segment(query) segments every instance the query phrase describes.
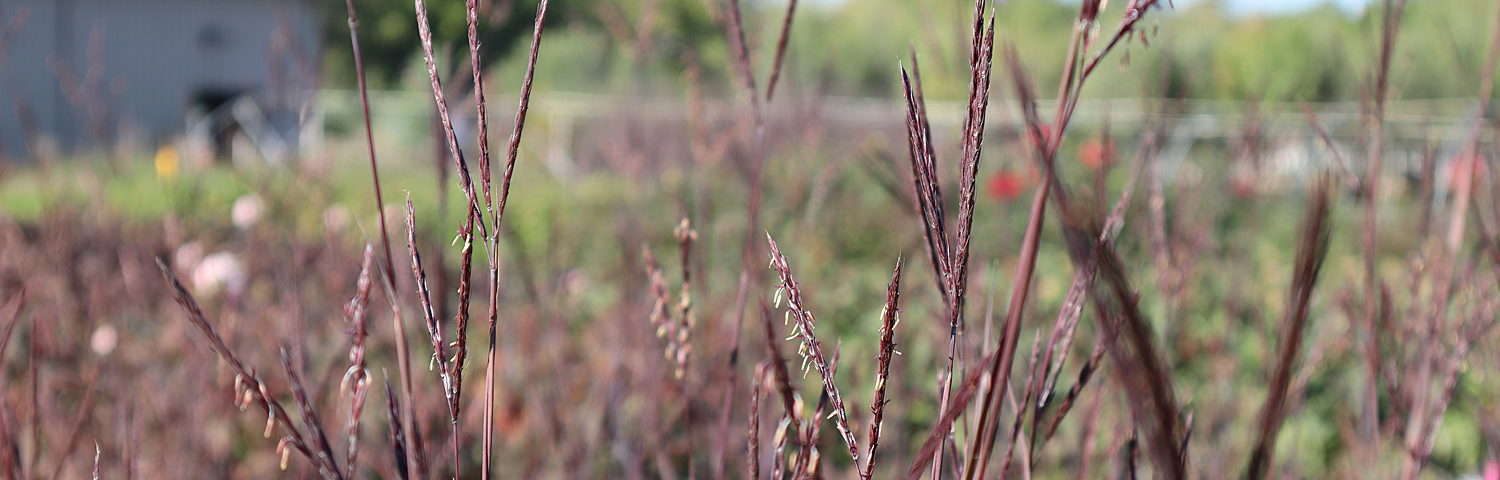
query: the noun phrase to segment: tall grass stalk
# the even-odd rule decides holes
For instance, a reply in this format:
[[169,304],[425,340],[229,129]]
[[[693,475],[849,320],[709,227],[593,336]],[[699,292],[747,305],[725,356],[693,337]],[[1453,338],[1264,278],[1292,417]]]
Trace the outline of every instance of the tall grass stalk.
[[1368,333],[1365,344],[1367,367],[1363,404],[1358,431],[1362,450],[1367,461],[1374,461],[1378,454],[1378,417],[1379,411],[1377,389],[1381,361],[1378,318],[1381,314],[1377,309],[1380,297],[1379,282],[1376,270],[1379,182],[1382,173],[1384,154],[1384,113],[1389,87],[1389,72],[1405,0],[1385,0],[1382,17],[1381,42],[1371,97],[1372,108],[1367,121],[1370,129],[1366,139],[1367,168],[1363,192],[1365,203],[1363,230],[1364,268],[1364,323]]
[[350,366],[346,371],[340,383],[340,391],[350,396],[350,406],[346,423],[348,434],[346,457],[345,456],[346,476],[357,479],[356,472],[360,441],[361,419],[364,404],[370,383],[370,377],[365,358],[367,333],[367,321],[372,283],[372,272],[378,267],[375,263],[373,245],[367,244],[364,252],[361,270],[356,285],[356,293],[346,305],[344,311],[346,319],[349,323],[350,347],[349,354]]
[[857,465],[859,461],[858,445],[848,421],[848,417],[843,399],[834,381],[834,368],[823,353],[821,346],[814,333],[815,319],[812,313],[808,310],[801,293],[784,256],[773,239],[767,234],[767,240],[771,254],[771,266],[779,275],[781,284],[777,294],[778,298],[784,296],[787,306],[787,313],[792,325],[794,335],[800,339],[799,353],[804,357],[804,372],[809,364],[819,373],[835,419],[835,426],[848,448],[852,461]]
[[[992,10],[986,29],[983,8],[986,2],[979,0],[975,2],[972,48],[970,59],[970,73],[968,109],[965,119],[961,144],[961,167],[959,208],[954,245],[949,250],[952,257],[946,262],[949,269],[945,274],[947,278],[949,343],[939,403],[941,409],[946,409],[958,344],[958,335],[963,326],[971,237],[976,189],[985,122],[989,101],[989,91],[996,19]],[[934,459],[933,478],[936,480],[941,472],[941,452]],[[926,136],[930,142],[930,130]]]
[[[1494,71],[1500,58],[1500,12],[1497,12],[1487,57],[1481,76],[1476,109],[1470,132],[1454,168],[1461,180],[1456,187],[1442,250],[1433,269],[1435,280],[1432,311],[1426,315],[1429,321],[1411,395],[1415,398],[1406,423],[1406,435],[1404,441],[1408,455],[1404,458],[1401,478],[1405,480],[1415,479],[1427,461],[1453,391],[1459,364],[1466,355],[1478,333],[1489,329],[1495,320],[1482,321],[1472,318],[1466,319],[1456,345],[1444,352],[1441,337],[1444,333],[1456,284],[1472,283],[1458,279],[1462,265],[1460,260],[1461,248],[1481,159],[1479,147],[1480,129],[1487,118],[1493,85]],[[1437,378],[1440,388],[1435,396],[1428,384]]]
[[[358,22],[353,0],[345,0],[357,86],[359,91],[373,188],[380,231],[381,246],[385,262],[380,268],[382,272],[383,285],[393,313],[393,333],[396,339],[398,369],[403,397],[409,405],[412,400],[412,388],[408,346],[405,334],[405,326],[399,299],[392,294],[396,291],[396,278],[389,236],[376,152],[366,76],[358,32]],[[403,453],[407,455],[403,464],[414,469],[419,464],[418,459],[421,455],[416,449],[403,449]],[[401,420],[406,432],[415,431],[415,420],[408,412]],[[351,445],[350,477],[354,469],[352,459],[355,455],[356,449]],[[411,470],[402,472],[410,477],[416,477],[418,472]]]
[[1263,405],[1256,436],[1245,478],[1253,480],[1260,480],[1270,475],[1276,438],[1287,412],[1288,395],[1291,383],[1293,366],[1300,355],[1307,325],[1309,305],[1329,245],[1329,198],[1330,182],[1325,179],[1319,181],[1314,188],[1297,247],[1297,255],[1281,329],[1282,334],[1266,400]]
[[897,345],[894,339],[894,330],[899,321],[899,312],[900,280],[904,264],[903,257],[898,256],[891,280],[888,284],[886,302],[882,309],[879,348],[873,398],[870,406],[871,415],[865,465],[860,474],[864,480],[869,480],[874,472],[876,448],[879,440],[887,401],[886,392],[891,362]]
[[[331,450],[321,449],[315,452],[301,429],[292,423],[290,417],[279,401],[271,394],[264,383],[231,349],[205,317],[198,303],[182,284],[164,260],[158,258],[157,263],[172,292],[174,299],[185,313],[190,324],[197,329],[212,350],[229,365],[236,375],[235,388],[236,403],[243,410],[255,405],[268,415],[265,435],[267,439],[278,427],[283,434],[276,450],[283,456],[282,467],[286,465],[285,457],[289,449],[302,455],[316,466],[321,476],[329,480],[343,480],[344,476],[336,465]],[[314,420],[304,418],[305,422]]]
[[773,99],[780,75],[787,46],[794,13],[798,3],[798,0],[789,0],[786,11],[783,17],[780,34],[777,43],[771,73],[770,73],[765,96],[768,103]]
[[[765,154],[765,111],[756,83],[739,0],[728,0],[724,13],[725,34],[729,44],[732,62],[750,106],[749,111],[753,128],[751,170],[747,185],[749,191],[745,234],[743,238],[742,259],[734,307],[733,343],[729,356],[730,384],[737,383],[737,365],[740,349],[739,340],[750,286],[757,276],[753,265],[762,199],[762,182]],[[765,95],[766,103],[770,103],[783,59],[797,2],[792,0],[788,5],[778,43],[771,79]],[[733,408],[733,389],[726,389],[722,402],[719,448],[721,453],[727,445],[729,411]],[[715,461],[715,477],[723,477],[723,461]]]
[[[488,312],[488,346],[487,351],[483,411],[484,430],[483,435],[482,476],[487,480],[491,474],[493,447],[495,378],[498,360],[496,347],[499,297],[499,239],[521,139],[527,115],[543,28],[548,4],[547,0],[542,0],[538,5],[528,57],[526,71],[522,80],[521,93],[514,119],[514,126],[507,143],[505,168],[502,174],[499,198],[493,212],[494,230],[489,242],[490,256],[490,300]],[[483,177],[488,207],[491,176],[488,172],[488,145],[481,139],[481,150],[486,172]],[[476,68],[475,78],[477,95],[482,95],[482,80]],[[476,14],[470,1],[470,23],[473,30]],[[477,45],[476,34],[471,31],[471,49]],[[479,108],[483,109],[483,97],[476,97]],[[481,110],[480,117],[482,122],[486,115]]]
[[455,468],[458,468],[459,453],[457,415],[456,408],[457,394],[442,332],[441,324],[435,313],[434,302],[428,285],[427,276],[417,244],[415,210],[408,192],[406,204],[406,220],[408,244],[413,274],[419,300],[427,331],[433,350],[430,366],[435,363],[450,417]]

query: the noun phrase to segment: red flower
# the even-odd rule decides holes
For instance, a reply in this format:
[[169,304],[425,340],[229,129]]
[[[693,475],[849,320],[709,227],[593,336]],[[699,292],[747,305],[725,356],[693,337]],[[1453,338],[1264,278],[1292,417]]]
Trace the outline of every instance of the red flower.
[[1044,148],[1050,140],[1052,135],[1051,126],[1049,123],[1043,122],[1039,124],[1040,137],[1036,136],[1036,131],[1028,127],[1025,128],[1027,139],[1031,142],[1030,146],[1037,148]]
[[1091,140],[1080,147],[1078,155],[1082,163],[1091,170],[1096,170],[1113,164],[1114,158],[1114,146],[1112,141],[1103,141]]
[[992,198],[1003,201],[1011,201],[1019,198],[1027,183],[1023,177],[1016,172],[1007,169],[996,173],[991,176],[987,183],[987,192]]

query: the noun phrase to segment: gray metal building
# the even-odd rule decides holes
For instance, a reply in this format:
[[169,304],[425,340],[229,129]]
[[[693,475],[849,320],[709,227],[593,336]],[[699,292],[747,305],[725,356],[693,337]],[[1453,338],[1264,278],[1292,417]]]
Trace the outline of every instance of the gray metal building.
[[257,117],[263,121],[258,135],[271,135],[293,148],[316,85],[320,62],[321,22],[315,0],[0,0],[0,155],[23,160],[47,149],[74,152],[126,143],[148,149],[192,128],[212,135],[203,119]]

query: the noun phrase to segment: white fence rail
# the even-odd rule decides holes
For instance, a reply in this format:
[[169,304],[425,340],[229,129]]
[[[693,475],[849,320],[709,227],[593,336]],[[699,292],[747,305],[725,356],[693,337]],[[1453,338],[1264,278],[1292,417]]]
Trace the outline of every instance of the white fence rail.
[[[1202,142],[1225,142],[1240,138],[1252,123],[1267,142],[1268,162],[1285,173],[1307,172],[1329,167],[1332,156],[1308,124],[1300,103],[1286,103],[1185,100],[1166,108],[1166,101],[1158,99],[1082,100],[1076,111],[1072,125],[1081,130],[1092,130],[1107,123],[1118,134],[1131,135],[1167,120],[1172,126],[1161,152],[1161,163],[1169,176],[1186,159],[1191,149]],[[530,106],[530,122],[546,130],[548,167],[567,172],[576,147],[574,133],[582,127],[630,120],[687,122],[691,113],[688,100],[677,98],[642,98],[562,92],[535,91]],[[1471,98],[1390,101],[1387,107],[1388,173],[1414,175],[1420,168],[1422,151],[1430,146],[1441,164],[1453,156],[1470,134],[1477,105]],[[818,121],[851,129],[902,131],[906,108],[899,100],[838,97],[778,101],[767,114],[771,123],[812,112]],[[375,121],[389,128],[406,128],[413,136],[430,136],[431,95],[414,91],[370,92]],[[1346,159],[1357,164],[1361,148],[1361,105],[1356,102],[1307,104]],[[358,122],[360,107],[356,91],[324,89],[317,97],[316,111],[324,122]],[[959,101],[929,101],[927,106],[934,128],[953,131],[960,127],[967,103]],[[1014,104],[997,97],[986,123],[992,129],[1015,129],[1020,115]],[[492,119],[493,128],[502,128],[517,97],[504,94],[489,96]],[[741,105],[732,100],[714,100],[708,110],[712,116],[730,114]],[[455,115],[472,115],[472,108],[453,108]],[[1488,128],[1480,130],[1486,143],[1496,134]],[[1041,102],[1042,112],[1053,111],[1055,103]],[[460,125],[472,120],[457,118]],[[818,108],[805,108],[814,101]]]

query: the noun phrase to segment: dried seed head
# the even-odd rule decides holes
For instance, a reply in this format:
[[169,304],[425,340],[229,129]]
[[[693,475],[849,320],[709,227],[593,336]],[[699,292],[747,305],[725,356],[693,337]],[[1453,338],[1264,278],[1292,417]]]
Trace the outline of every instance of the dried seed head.
[[340,394],[347,394],[352,386],[357,387],[362,386],[364,379],[368,374],[357,365],[352,365],[346,372],[340,383]]
[[690,219],[684,218],[674,230],[675,237],[680,241],[692,241],[698,238],[696,231],[691,228]]
[[272,432],[275,424],[275,408],[270,407],[270,396],[267,391],[264,383],[257,381],[262,401],[266,403],[267,405],[268,418],[266,428],[263,434],[265,438],[270,438]]
[[782,444],[785,440],[790,424],[790,418],[783,418],[780,422],[776,431],[773,437],[773,443],[778,444]]
[[276,450],[280,457],[280,462],[279,466],[282,471],[286,470],[288,466],[291,450],[289,446],[287,437],[283,437],[278,443]]
[[237,402],[238,407],[242,412],[247,410],[252,405],[253,399],[253,393],[250,389],[245,389]]

